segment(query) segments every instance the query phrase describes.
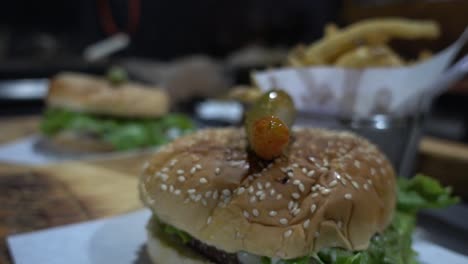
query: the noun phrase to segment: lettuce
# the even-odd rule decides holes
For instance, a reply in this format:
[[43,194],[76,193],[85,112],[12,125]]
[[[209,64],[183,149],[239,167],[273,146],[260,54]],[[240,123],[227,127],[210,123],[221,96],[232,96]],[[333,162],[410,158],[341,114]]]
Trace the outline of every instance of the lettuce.
[[62,109],[47,109],[41,124],[41,131],[46,135],[51,136],[63,131],[69,130],[96,136],[111,144],[118,150],[125,150],[151,146],[158,146],[166,143],[177,136],[194,130],[194,123],[186,116],[181,114],[169,114],[163,117],[156,119],[134,119],[116,118],[92,115],[93,114],[75,112]]
[[187,233],[183,231],[165,223],[161,222],[155,214],[153,214],[150,220],[148,225],[148,229],[151,231],[154,236],[157,236],[157,229],[161,230],[165,233],[174,237],[182,244],[186,244],[192,240],[192,237]]
[[414,213],[422,209],[443,208],[455,204],[459,202],[459,197],[452,197],[452,191],[450,187],[443,187],[437,180],[420,174],[410,179],[402,178],[398,178],[397,206],[397,210],[401,212]]
[[[443,187],[435,180],[423,175],[418,175],[410,179],[402,178],[398,178],[398,190],[397,209],[394,218],[389,226],[383,233],[374,235],[371,240],[368,249],[354,252],[339,248],[331,248],[323,249],[319,252],[310,256],[306,256],[293,259],[274,261],[267,257],[261,257],[261,264],[307,264],[311,263],[316,264],[418,264],[416,258],[417,254],[412,248],[412,233],[416,224],[416,214],[418,210],[432,208],[439,208],[452,205],[458,202],[459,198],[452,196],[450,188]],[[167,233],[177,235],[185,244],[192,239],[188,234],[174,227],[170,226],[170,228],[165,227],[163,230]],[[170,225],[159,223],[166,226]]]

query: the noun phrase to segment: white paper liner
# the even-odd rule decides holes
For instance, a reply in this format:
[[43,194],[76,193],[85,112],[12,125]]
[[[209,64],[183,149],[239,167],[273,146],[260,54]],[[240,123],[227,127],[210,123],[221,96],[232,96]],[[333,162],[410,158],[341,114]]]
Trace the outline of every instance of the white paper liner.
[[[311,112],[345,116],[366,117],[376,114],[407,115],[419,110],[421,97],[428,92],[428,89],[441,89],[441,87],[433,87],[432,84],[442,78],[444,71],[467,40],[468,36],[468,27],[460,38],[447,48],[436,54],[429,60],[409,66],[389,68],[375,68],[353,69],[330,67],[286,68],[257,72],[253,74],[254,81],[263,92],[275,88],[284,89],[291,95],[298,110],[302,112]],[[463,77],[463,75],[451,76],[449,81],[439,83],[447,86],[457,78]],[[402,105],[406,106],[403,112]],[[408,99],[414,100],[408,103]]]

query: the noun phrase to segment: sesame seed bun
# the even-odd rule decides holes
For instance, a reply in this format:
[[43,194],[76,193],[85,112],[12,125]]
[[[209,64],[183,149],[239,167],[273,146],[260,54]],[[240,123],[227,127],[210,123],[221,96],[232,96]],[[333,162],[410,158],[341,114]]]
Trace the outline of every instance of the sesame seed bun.
[[157,118],[167,113],[169,109],[169,97],[163,90],[130,82],[115,86],[111,85],[106,79],[100,78],[90,75],[75,73],[61,73],[52,78],[50,84],[47,99],[47,105],[51,107],[58,107],[74,111],[122,117]]
[[328,247],[341,247],[350,250],[363,250],[368,247],[370,238],[375,234],[384,230],[390,222],[395,208],[396,180],[394,171],[386,157],[373,145],[364,139],[348,132],[337,132],[319,129],[297,129],[293,132],[292,143],[282,157],[270,162],[259,160],[247,151],[247,144],[244,129],[228,128],[203,130],[177,140],[161,149],[145,167],[139,185],[142,200],[161,220],[188,233],[198,240],[229,253],[244,251],[257,255],[287,259],[301,257]]

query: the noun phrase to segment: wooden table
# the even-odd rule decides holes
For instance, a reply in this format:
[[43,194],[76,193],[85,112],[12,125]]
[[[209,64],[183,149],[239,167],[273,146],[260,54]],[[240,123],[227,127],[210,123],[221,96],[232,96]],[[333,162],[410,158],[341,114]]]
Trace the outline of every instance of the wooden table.
[[[109,216],[128,212],[143,207],[138,199],[137,186],[137,179],[143,161],[148,158],[150,154],[139,154],[133,156],[106,160],[82,162],[67,162],[39,167],[29,167],[0,163],[0,263],[9,263],[5,240],[8,235]],[[455,184],[455,188],[460,194],[464,194],[464,188],[468,183],[468,175],[464,175],[468,169],[468,146],[457,143],[426,137],[421,142],[418,163],[418,170],[431,175],[440,179],[445,183]],[[39,120],[38,116],[0,120],[0,144],[29,135],[37,133]]]

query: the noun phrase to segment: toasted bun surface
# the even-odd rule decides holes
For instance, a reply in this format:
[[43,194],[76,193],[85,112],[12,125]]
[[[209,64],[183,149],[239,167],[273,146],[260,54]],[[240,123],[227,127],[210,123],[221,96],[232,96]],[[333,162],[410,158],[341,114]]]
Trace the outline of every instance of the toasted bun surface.
[[85,112],[123,117],[159,117],[167,113],[169,109],[169,99],[167,94],[161,89],[149,89],[145,86],[130,82],[117,86],[111,85],[107,80],[89,75],[74,73],[61,73],[52,78],[50,83],[47,101],[48,106],[64,108],[75,111]]
[[147,165],[141,177],[139,185],[142,200],[161,220],[187,232],[207,244],[230,253],[244,251],[257,255],[287,259],[304,256],[328,247],[341,247],[351,250],[362,250],[368,247],[370,238],[376,233],[383,231],[391,220],[395,206],[395,174],[388,160],[375,146],[354,134],[317,129],[295,129],[292,144],[283,156],[271,162],[256,160],[246,149],[246,138],[243,129],[209,129],[179,139],[161,149]]

